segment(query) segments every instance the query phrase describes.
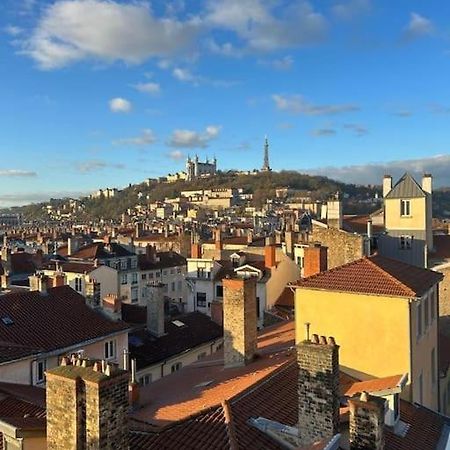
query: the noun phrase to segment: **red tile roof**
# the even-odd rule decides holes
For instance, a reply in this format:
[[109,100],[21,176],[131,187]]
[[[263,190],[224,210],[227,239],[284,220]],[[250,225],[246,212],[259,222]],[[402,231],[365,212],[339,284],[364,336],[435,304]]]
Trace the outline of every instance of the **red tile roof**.
[[[87,306],[83,297],[68,286],[50,288],[47,294],[43,295],[37,291],[6,294],[0,297],[0,318],[9,318],[13,323],[7,324],[0,320],[0,342],[4,347],[20,349],[26,347],[30,348],[29,355],[41,351],[48,351],[65,348],[73,345],[80,344],[88,340],[104,337],[118,332],[125,331],[128,327],[125,323],[110,321]],[[10,350],[0,353],[0,360],[5,361],[16,358],[11,358]]]
[[399,384],[403,377],[403,375],[396,375],[388,377],[381,378],[377,378],[369,380],[356,382],[351,385],[344,393],[345,396],[351,397],[358,393],[362,393],[364,391],[370,393],[375,393],[397,388]]
[[298,281],[296,284],[299,288],[327,290],[368,294],[389,296],[412,297],[421,296],[431,287],[443,279],[443,275],[434,271],[417,267],[395,260],[376,255],[358,260]]

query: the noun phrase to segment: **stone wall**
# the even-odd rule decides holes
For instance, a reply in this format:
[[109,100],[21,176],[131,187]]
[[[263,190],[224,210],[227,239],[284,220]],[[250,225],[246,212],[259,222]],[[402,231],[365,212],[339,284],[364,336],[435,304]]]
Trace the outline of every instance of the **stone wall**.
[[256,299],[256,282],[254,278],[247,279],[223,279],[224,292],[223,311],[224,339],[224,361],[226,367],[241,366],[252,360],[256,351],[257,341],[257,322]]
[[328,270],[356,260],[361,258],[365,255],[364,251],[365,247],[364,243],[365,239],[363,236],[334,228],[325,228],[314,226],[312,231],[309,235],[309,242],[318,242],[322,245],[328,248],[327,254],[328,266]]
[[450,267],[443,269],[439,269],[439,272],[443,273],[444,277],[442,281],[440,282],[439,287],[439,327],[440,325],[439,331],[446,335],[450,337]]
[[339,432],[339,412],[340,398],[339,375],[339,347],[334,343],[334,339],[321,337],[320,342],[315,334],[312,341],[303,341],[297,345],[297,358],[299,370],[298,382],[299,410],[299,434],[303,445],[308,445],[313,442],[326,438],[330,438]]

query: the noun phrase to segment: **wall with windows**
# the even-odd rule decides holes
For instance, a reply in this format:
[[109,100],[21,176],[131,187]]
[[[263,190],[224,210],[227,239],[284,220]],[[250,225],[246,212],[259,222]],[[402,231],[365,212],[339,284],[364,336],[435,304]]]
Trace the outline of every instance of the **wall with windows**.
[[222,348],[224,339],[220,338],[192,349],[185,353],[178,355],[166,360],[165,362],[158,363],[137,371],[137,380],[142,385],[146,385],[181,369],[186,366],[201,360],[206,357],[216,352]]

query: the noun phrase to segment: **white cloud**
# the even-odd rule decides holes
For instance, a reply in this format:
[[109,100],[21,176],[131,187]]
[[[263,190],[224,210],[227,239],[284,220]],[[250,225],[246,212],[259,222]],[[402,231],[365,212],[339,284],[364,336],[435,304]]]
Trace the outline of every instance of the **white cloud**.
[[177,67],[173,69],[172,74],[174,77],[180,81],[188,82],[192,82],[196,81],[196,77],[187,69],[184,69]]
[[174,150],[170,152],[166,155],[171,159],[177,161],[181,160],[185,158],[185,156],[183,152],[179,150]]
[[352,131],[356,136],[360,137],[365,135],[368,134],[369,130],[365,126],[358,124],[352,123],[348,123],[343,125],[343,128]]
[[159,84],[155,82],[147,82],[145,83],[138,83],[132,86],[137,90],[137,91],[153,95],[158,94],[161,92],[161,88]]
[[290,70],[293,66],[294,60],[291,56],[287,55],[279,58],[277,58],[270,60],[262,60],[261,59],[260,64],[264,65],[269,66],[277,70],[284,71]]
[[335,104],[315,105],[308,102],[300,95],[293,95],[289,96],[274,94],[272,98],[278,110],[288,112],[292,114],[299,114],[311,116],[320,115],[331,115],[348,112],[354,112],[360,110],[359,106],[352,104]]
[[212,26],[232,31],[246,44],[249,49],[259,51],[272,51],[277,49],[295,47],[318,42],[325,37],[327,29],[327,23],[323,15],[315,11],[309,2],[302,0],[293,0],[286,2],[266,2],[262,0],[210,0],[207,7],[206,22]]
[[423,36],[430,35],[434,33],[434,26],[432,22],[428,19],[415,12],[411,12],[410,16],[410,20],[404,31],[405,38],[412,39],[417,38]]
[[312,131],[313,136],[320,137],[328,137],[336,135],[336,130],[332,128],[319,128],[321,129],[316,129]]
[[131,102],[123,98],[118,97],[111,99],[109,102],[109,107],[112,112],[117,113],[128,113],[132,110],[132,106]]
[[343,20],[350,20],[360,15],[369,13],[372,7],[370,0],[347,0],[339,2],[332,7],[332,12],[338,19]]
[[76,164],[76,169],[80,172],[84,173],[88,173],[97,171],[105,169],[124,169],[125,165],[121,163],[112,163],[107,161],[99,160],[87,160]]
[[409,172],[419,181],[424,173],[432,173],[436,186],[449,186],[448,174],[450,171],[450,155],[438,155],[419,159],[402,160],[337,167],[324,167],[307,171],[311,174],[324,175],[334,179],[349,183],[364,184],[381,184],[384,175],[388,173],[397,179],[406,172]]
[[172,147],[191,148],[205,148],[209,145],[210,141],[217,138],[221,130],[221,126],[210,125],[202,132],[198,132],[190,130],[184,129],[178,129],[174,130],[170,138],[169,137],[168,145]]
[[18,169],[0,169],[0,177],[34,177],[38,175],[35,171],[31,171]]
[[11,36],[16,37],[23,33],[24,30],[17,26],[9,25],[3,28],[4,32],[10,35]]
[[151,129],[144,129],[140,135],[135,137],[128,138],[124,138],[113,141],[113,145],[123,145],[128,146],[128,145],[141,147],[150,145],[156,142],[156,137]]
[[29,192],[10,194],[0,194],[0,207],[8,207],[24,205],[32,203],[42,202],[47,201],[51,198],[77,198],[88,194],[88,192],[78,191],[55,191],[51,192]]
[[140,63],[149,58],[174,55],[186,49],[191,45],[199,31],[199,22],[193,19],[184,23],[174,18],[156,18],[147,2],[135,2],[128,4],[120,3],[110,0],[59,0],[45,8],[37,26],[28,40],[23,42],[23,52],[33,58],[41,69],[54,69],[63,67],[82,60],[97,60],[109,62],[122,61],[131,64]]

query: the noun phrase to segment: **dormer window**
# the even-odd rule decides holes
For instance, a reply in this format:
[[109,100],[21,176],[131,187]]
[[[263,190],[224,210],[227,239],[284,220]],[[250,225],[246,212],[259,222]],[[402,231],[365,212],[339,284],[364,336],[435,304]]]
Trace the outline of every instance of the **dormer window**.
[[410,200],[400,200],[400,212],[402,217],[407,217],[411,216],[411,207]]
[[402,250],[411,250],[412,246],[413,238],[413,236],[400,236],[399,244],[399,248]]

